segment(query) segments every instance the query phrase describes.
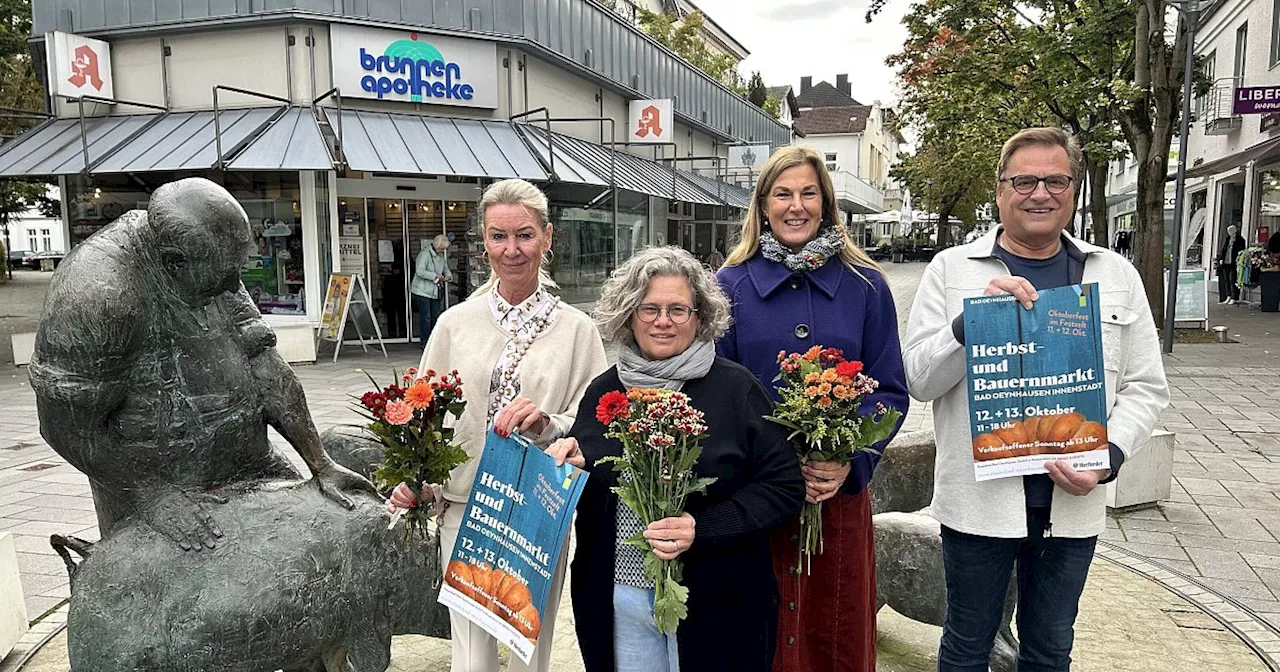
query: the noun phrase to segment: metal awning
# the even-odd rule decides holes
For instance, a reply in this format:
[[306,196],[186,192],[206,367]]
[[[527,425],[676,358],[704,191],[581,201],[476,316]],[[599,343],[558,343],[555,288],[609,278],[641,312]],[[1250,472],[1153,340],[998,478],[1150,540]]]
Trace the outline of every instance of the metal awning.
[[84,118],[83,135],[80,118],[58,119],[47,122],[10,141],[0,148],[0,177],[48,176],[77,174],[84,170],[86,150],[91,164],[109,153],[161,115],[128,115],[124,116],[90,117]]
[[580,163],[575,156],[566,151],[565,145],[559,142],[549,143],[545,133],[536,133],[530,132],[533,127],[525,124],[516,124],[519,134],[527,141],[544,165],[553,167],[557,181],[603,187],[610,187],[611,183],[608,165],[599,175],[591,168]]
[[445,118],[344,109],[340,115],[335,109],[326,108],[325,112],[331,126],[340,136],[343,154],[349,167],[360,171],[503,178],[520,178],[539,181],[548,180],[548,174],[516,132],[510,122]]
[[229,170],[334,170],[334,162],[313,112],[310,107],[292,107],[252,141],[243,151],[227,164]]
[[196,170],[208,170],[218,163],[217,139],[220,134],[222,159],[231,156],[250,139],[257,137],[270,122],[285,111],[284,107],[227,109],[219,112],[216,132],[213,111],[175,112],[166,114],[90,168],[91,173],[115,173]]
[[[626,152],[613,151],[613,167],[616,183],[620,188],[661,198],[707,205],[725,205],[722,201],[704,191],[677,171]],[[610,149],[591,142],[552,132],[554,147],[573,158],[576,162],[607,182],[610,169]],[[519,124],[519,128],[535,146],[544,146],[548,143],[546,130],[531,124]],[[557,150],[555,169],[557,178],[572,181],[568,176],[560,174],[560,156]]]
[[751,196],[750,192],[737,186],[716,179],[712,177],[682,170],[680,174],[711,195],[721,199],[728,206],[745,209],[749,207]]

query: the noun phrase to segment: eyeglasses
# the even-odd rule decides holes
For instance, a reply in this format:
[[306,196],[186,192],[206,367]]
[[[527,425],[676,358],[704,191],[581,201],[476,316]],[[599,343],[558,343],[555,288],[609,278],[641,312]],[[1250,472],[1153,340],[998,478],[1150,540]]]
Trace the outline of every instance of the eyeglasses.
[[652,304],[642,304],[636,309],[636,314],[642,322],[649,323],[655,322],[664,311],[673,324],[683,324],[688,322],[697,309],[684,305],[678,304],[667,307],[663,307]]
[[1073,180],[1072,176],[1057,174],[1041,177],[1030,175],[1018,175],[999,180],[1003,182],[1009,182],[1016,193],[1026,195],[1031,194],[1037,189],[1040,182],[1044,182],[1047,192],[1055,195],[1063,193],[1070,187]]

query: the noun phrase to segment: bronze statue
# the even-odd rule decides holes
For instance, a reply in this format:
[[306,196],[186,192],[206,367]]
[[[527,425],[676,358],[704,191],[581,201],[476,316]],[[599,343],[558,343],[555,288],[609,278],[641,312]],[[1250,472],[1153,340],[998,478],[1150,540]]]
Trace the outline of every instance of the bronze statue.
[[227,191],[209,180],[194,178],[163,185],[153,193],[147,212],[131,211],[73,250],[54,275],[37,336],[30,377],[37,399],[42,435],[56,451],[90,478],[101,534],[105,540],[126,519],[137,517],[185,550],[213,549],[224,532],[207,508],[225,502],[230,486],[300,481],[302,475],[268,442],[267,425],[275,427],[303,457],[321,491],[347,508],[354,506],[343,492],[375,489],[366,479],[336,464],[325,452],[308,411],[300,383],[275,349],[275,337],[240,282],[239,273],[253,247],[246,213]]

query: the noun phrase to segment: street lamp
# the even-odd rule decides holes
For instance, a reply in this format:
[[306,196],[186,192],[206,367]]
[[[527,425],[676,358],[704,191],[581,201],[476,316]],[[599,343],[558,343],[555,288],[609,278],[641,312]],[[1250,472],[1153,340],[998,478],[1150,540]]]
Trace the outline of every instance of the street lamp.
[[1183,212],[1191,103],[1191,96],[1194,79],[1194,44],[1199,15],[1199,0],[1169,0],[1169,4],[1185,14],[1187,23],[1187,37],[1179,143],[1179,153],[1175,192],[1175,209],[1171,245],[1171,262],[1166,281],[1166,303],[1164,317],[1162,351],[1167,354],[1172,352],[1176,309],[1177,275],[1180,264],[1181,229],[1184,216]]

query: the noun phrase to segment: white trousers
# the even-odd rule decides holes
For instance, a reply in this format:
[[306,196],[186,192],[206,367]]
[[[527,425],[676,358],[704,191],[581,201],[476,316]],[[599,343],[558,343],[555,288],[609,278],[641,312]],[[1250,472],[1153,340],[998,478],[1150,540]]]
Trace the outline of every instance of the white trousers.
[[[499,667],[497,640],[458,612],[450,609],[452,648],[451,672],[497,672]],[[530,664],[523,663],[518,656],[511,656],[508,672],[550,672],[551,649],[557,613],[567,567],[568,543],[567,538],[560,559],[554,573],[545,611],[541,618],[541,629],[533,657]],[[442,567],[447,567],[460,529],[466,507],[464,503],[450,502],[440,524]]]

